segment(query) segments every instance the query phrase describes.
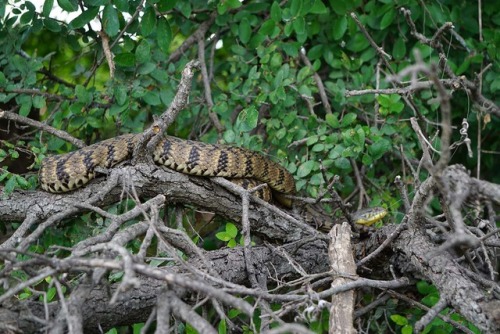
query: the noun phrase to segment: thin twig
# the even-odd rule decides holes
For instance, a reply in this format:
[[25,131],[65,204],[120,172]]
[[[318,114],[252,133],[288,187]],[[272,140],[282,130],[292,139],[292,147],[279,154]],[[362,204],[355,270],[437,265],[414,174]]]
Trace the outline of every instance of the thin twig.
[[331,106],[323,84],[323,82],[321,78],[318,73],[314,71],[313,67],[309,59],[306,54],[304,49],[300,49],[299,55],[301,59],[304,63],[310,70],[313,74],[314,79],[318,88],[318,92],[319,92],[322,103],[325,109],[326,114],[332,114]]
[[52,134],[71,143],[77,147],[81,148],[86,146],[84,142],[78,139],[73,137],[66,132],[61,130],[56,129],[44,123],[13,113],[9,111],[1,110],[0,108],[0,119],[2,118],[15,121],[35,127],[41,130]]

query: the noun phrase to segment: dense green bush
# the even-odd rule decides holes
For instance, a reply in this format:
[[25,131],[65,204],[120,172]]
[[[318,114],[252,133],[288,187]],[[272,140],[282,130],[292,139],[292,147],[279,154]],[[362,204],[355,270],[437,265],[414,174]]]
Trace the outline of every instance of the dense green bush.
[[[386,79],[415,64],[419,56],[427,65],[443,63],[457,76],[463,76],[478,85],[480,94],[497,103],[500,89],[500,1],[484,1],[480,12],[476,1],[368,1],[332,0],[251,1],[225,0],[206,1],[122,0],[46,0],[40,9],[29,1],[12,1],[0,4],[0,108],[20,116],[38,120],[89,144],[124,133],[140,133],[171,104],[177,88],[181,72],[187,62],[203,55],[208,74],[205,79],[200,72],[195,76],[189,105],[168,129],[169,134],[210,143],[221,142],[263,152],[282,164],[295,175],[299,194],[317,198],[334,175],[340,176],[339,193],[355,206],[385,206],[391,213],[392,221],[400,221],[402,201],[393,183],[396,175],[402,175],[411,193],[415,184],[429,176],[423,169],[415,176],[406,166],[421,158],[421,148],[408,119],[414,116],[439,151],[440,104],[435,89],[410,90],[403,94],[387,92],[357,94],[353,91],[398,88]],[[447,87],[452,96],[453,141],[459,141],[463,118],[467,120],[473,156],[468,158],[465,144],[454,149],[452,161],[462,163],[484,179],[500,183],[496,167],[500,150],[498,108],[489,108],[463,87]],[[71,143],[46,132],[27,130],[0,136],[0,181],[6,196],[17,188],[35,189],[37,184],[36,170],[44,156],[77,149]],[[40,247],[55,243],[67,246],[98,231],[94,224],[95,214],[78,217],[66,226],[64,235],[54,231],[47,234]],[[426,45],[413,34],[401,8],[409,10],[418,32],[429,39],[447,22],[452,22],[454,28],[443,31],[436,40],[440,45]],[[394,315],[404,311],[409,313],[390,318],[400,327],[410,326],[418,312],[388,305],[384,312]],[[367,328],[385,328],[394,324],[380,325],[386,320],[378,314]],[[363,31],[385,52],[385,56],[377,52]],[[26,165],[32,172],[16,172],[16,164]],[[436,325],[429,333],[451,332]],[[442,80],[455,79],[441,70],[438,75]],[[409,86],[410,77],[406,76],[399,88]],[[104,54],[108,47],[113,56],[111,61]],[[57,5],[62,8],[63,16],[55,15]],[[196,42],[195,32],[201,36],[203,44]],[[209,80],[210,91],[203,85],[203,79]],[[219,129],[210,113],[220,121]],[[350,14],[356,14],[361,27]],[[324,92],[329,105],[320,96]],[[67,13],[77,14],[66,20]]]

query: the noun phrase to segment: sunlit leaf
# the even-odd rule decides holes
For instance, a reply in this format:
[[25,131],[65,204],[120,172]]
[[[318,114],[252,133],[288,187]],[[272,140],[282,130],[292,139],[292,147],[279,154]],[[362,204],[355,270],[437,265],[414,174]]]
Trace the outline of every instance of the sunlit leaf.
[[151,7],[147,7],[142,18],[141,23],[141,29],[142,33],[144,36],[148,36],[152,33],[156,26],[156,16],[154,10],[155,9]]
[[97,7],[92,7],[94,8],[90,8],[83,12],[69,23],[69,27],[73,29],[76,29],[81,28],[87,24],[95,18],[96,18],[99,8]]
[[157,33],[157,37],[158,45],[160,48],[164,53],[168,53],[171,41],[172,41],[172,34],[170,26],[166,18],[161,18],[158,20]]
[[105,6],[102,17],[102,21],[104,28],[105,32],[111,37],[115,36],[119,31],[120,27],[119,23],[118,14],[116,10],[113,5],[109,4]]
[[73,12],[77,10],[78,8],[77,1],[75,0],[58,0],[58,3],[60,7],[64,10],[68,12]]

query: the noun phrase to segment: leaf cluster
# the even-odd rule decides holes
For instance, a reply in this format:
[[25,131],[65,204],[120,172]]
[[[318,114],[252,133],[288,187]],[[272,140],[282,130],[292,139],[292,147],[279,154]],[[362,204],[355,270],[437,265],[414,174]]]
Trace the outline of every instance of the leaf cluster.
[[[71,0],[46,0],[40,9],[27,0],[0,3],[0,107],[25,117],[36,119],[90,143],[121,134],[140,132],[169,106],[176,91],[181,70],[189,60],[199,57],[199,49],[190,40],[200,26],[214,18],[205,35],[205,48],[201,53],[206,59],[213,106],[206,101],[202,75],[195,79],[188,109],[182,111],[168,132],[179,137],[242,146],[264,153],[282,164],[295,176],[300,194],[315,197],[323,194],[329,181],[337,174],[340,178],[339,193],[355,205],[388,207],[395,215],[402,204],[392,181],[406,169],[402,166],[420,158],[421,152],[408,119],[416,115],[406,99],[411,98],[420,115],[431,121],[424,126],[430,138],[438,138],[440,114],[436,91],[431,88],[406,94],[366,94],[346,97],[346,91],[394,88],[385,78],[413,64],[417,53],[428,63],[439,63],[440,56],[435,49],[418,41],[400,11],[402,7],[410,10],[412,19],[426,36],[431,37],[442,24],[453,21],[454,33],[445,34],[439,41],[446,51],[446,61],[455,74],[471,78],[488,67],[481,79],[482,94],[498,102],[500,87],[500,2],[484,2],[480,21],[476,2],[435,2],[371,0],[329,0],[254,1],[220,0],[207,1]],[[474,139],[475,155],[468,159],[465,146],[454,150],[453,162],[461,162],[473,170],[481,157],[481,173],[485,179],[498,182],[495,155],[477,152],[498,152],[500,148],[497,131],[498,120],[477,107],[463,90],[457,88],[452,95],[452,123],[459,128],[463,118],[469,122],[469,138]],[[7,158],[19,163],[19,150],[31,151],[35,158],[27,164],[35,170],[44,156],[74,150],[72,145],[58,137],[33,130],[0,138],[0,182],[6,195],[18,188],[36,188],[36,176],[15,174],[5,162]],[[90,235],[95,232],[89,228],[76,228],[67,235],[55,234],[41,245],[75,243],[79,234]],[[421,315],[414,307],[402,316],[396,304],[391,321],[403,332],[411,330],[413,316]],[[351,16],[355,12],[373,40],[391,56],[385,68],[379,55]],[[237,228],[229,222],[216,237],[232,246],[236,246]],[[56,5],[75,16],[66,20],[55,16]],[[217,131],[209,117],[213,112],[223,126],[222,132]],[[417,181],[407,174],[404,181],[411,186]],[[113,54],[113,67],[105,57],[107,50]],[[449,332],[447,325],[432,324],[445,332]],[[320,96],[324,93],[331,107],[327,107]],[[83,215],[78,222],[95,219]],[[454,131],[453,140],[460,139],[459,131]],[[431,143],[439,150],[439,138]],[[428,175],[422,172],[416,177],[422,179]],[[377,326],[384,320],[376,318]]]

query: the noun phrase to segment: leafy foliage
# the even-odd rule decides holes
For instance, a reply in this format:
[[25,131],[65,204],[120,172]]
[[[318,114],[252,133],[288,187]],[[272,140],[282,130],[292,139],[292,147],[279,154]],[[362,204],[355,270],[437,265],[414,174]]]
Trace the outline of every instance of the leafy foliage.
[[[428,63],[438,63],[440,54],[414,37],[400,12],[401,6],[410,10],[412,18],[429,38],[446,21],[453,22],[455,34],[447,34],[441,41],[447,51],[447,62],[455,74],[472,78],[491,64],[482,77],[482,94],[491,97],[499,96],[500,86],[499,49],[500,3],[492,1],[482,4],[482,27],[478,23],[476,2],[420,2],[412,0],[392,1],[312,0],[262,1],[216,0],[212,1],[62,0],[46,0],[40,9],[28,0],[0,4],[0,107],[23,116],[38,119],[89,144],[118,134],[140,132],[171,103],[177,88],[180,71],[188,61],[199,56],[195,45],[178,52],[201,25],[214,17],[214,23],[209,26],[204,54],[209,65],[212,105],[206,104],[201,76],[195,80],[189,109],[183,111],[168,131],[175,136],[242,146],[267,154],[285,166],[296,178],[298,191],[303,195],[317,197],[335,174],[340,177],[339,191],[345,199],[363,187],[368,192],[358,199],[363,206],[384,205],[395,213],[402,206],[392,181],[401,173],[402,154],[409,160],[418,160],[421,153],[408,119],[414,115],[412,108],[400,94],[379,94],[347,95],[353,90],[393,88],[384,78],[391,71],[395,73],[414,63],[416,51]],[[44,156],[74,150],[70,143],[40,131],[0,139],[0,182],[6,195],[18,188],[36,188],[36,175],[11,172],[13,164],[3,163],[8,159],[18,164],[20,150],[31,151],[34,157],[28,164],[35,171]],[[482,134],[481,174],[486,179],[499,183],[500,177],[495,171],[495,155],[486,153],[500,151],[497,130],[499,121],[482,112],[461,89],[457,89],[452,98],[453,124],[459,128],[463,118],[469,122],[469,139]],[[439,102],[433,89],[426,89],[410,96],[421,115],[430,120],[425,126],[429,134],[437,133],[440,120]],[[391,55],[388,68],[381,69],[380,57],[349,14],[355,11],[375,42]],[[93,234],[90,228],[74,228],[69,234],[46,236],[46,244],[65,244],[77,240],[75,235],[87,236]],[[216,236],[232,247],[236,245],[237,228],[228,222]],[[455,149],[453,160],[474,168],[478,165],[479,153],[467,159],[465,147]],[[389,317],[403,333],[412,331],[413,319],[395,312]],[[321,77],[331,110],[322,102],[315,74]],[[56,5],[75,17],[65,21],[55,16]],[[212,111],[224,126],[222,133],[217,132],[209,117]],[[425,296],[421,303],[431,307],[437,297],[431,292],[424,292]],[[114,71],[104,55],[108,47],[113,56]],[[75,223],[97,218],[82,216]],[[218,331],[225,332],[226,324],[221,321]],[[417,182],[407,175],[406,183]],[[460,137],[457,130],[453,135],[455,140]],[[432,144],[440,145],[438,138]]]

